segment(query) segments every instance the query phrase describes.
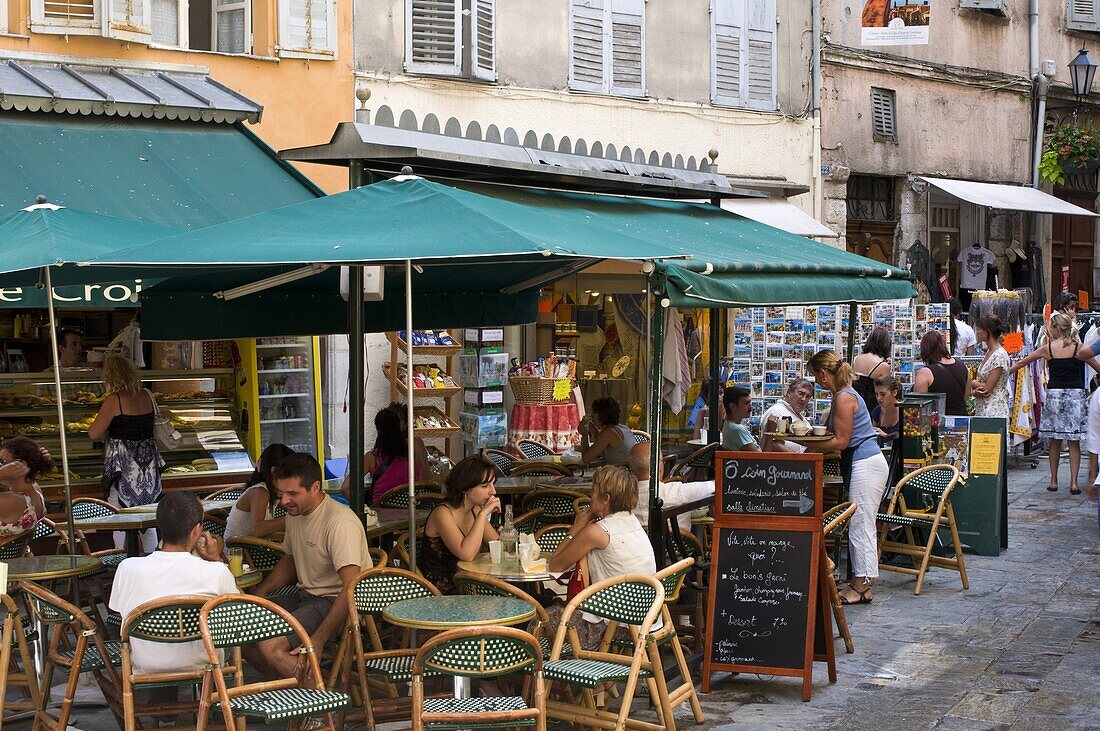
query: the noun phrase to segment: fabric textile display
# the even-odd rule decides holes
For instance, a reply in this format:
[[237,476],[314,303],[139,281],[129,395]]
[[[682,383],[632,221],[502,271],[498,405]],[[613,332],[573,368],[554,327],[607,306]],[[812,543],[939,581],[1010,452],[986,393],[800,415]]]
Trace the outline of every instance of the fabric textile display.
[[687,399],[687,393],[691,385],[691,365],[688,356],[682,321],[677,308],[668,308],[666,316],[666,331],[663,346],[663,373],[662,396],[670,411],[677,414],[683,410]]

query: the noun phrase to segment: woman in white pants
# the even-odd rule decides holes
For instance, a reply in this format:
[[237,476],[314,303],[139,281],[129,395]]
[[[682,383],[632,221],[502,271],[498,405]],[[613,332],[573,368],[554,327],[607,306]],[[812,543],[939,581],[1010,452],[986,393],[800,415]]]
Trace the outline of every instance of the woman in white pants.
[[839,594],[842,604],[860,604],[872,602],[871,588],[878,573],[876,515],[888,480],[889,466],[882,454],[876,434],[864,401],[852,387],[853,373],[851,366],[833,350],[822,350],[808,361],[808,368],[814,374],[816,383],[832,393],[833,399],[827,426],[833,438],[807,445],[808,450],[823,452],[841,451],[841,472],[850,500],[856,503],[857,509],[849,525],[849,541],[853,579]]

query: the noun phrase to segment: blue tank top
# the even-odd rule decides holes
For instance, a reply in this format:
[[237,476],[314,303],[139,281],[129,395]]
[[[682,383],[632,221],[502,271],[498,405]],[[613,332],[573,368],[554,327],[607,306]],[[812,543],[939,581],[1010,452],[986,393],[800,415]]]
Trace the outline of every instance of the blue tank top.
[[854,446],[853,462],[857,462],[881,453],[876,434],[870,416],[863,399],[851,386],[840,389],[834,396],[833,407],[830,412],[828,424],[831,431],[836,404],[836,398],[841,393],[849,393],[856,399],[857,407],[853,417],[852,431],[848,446]]

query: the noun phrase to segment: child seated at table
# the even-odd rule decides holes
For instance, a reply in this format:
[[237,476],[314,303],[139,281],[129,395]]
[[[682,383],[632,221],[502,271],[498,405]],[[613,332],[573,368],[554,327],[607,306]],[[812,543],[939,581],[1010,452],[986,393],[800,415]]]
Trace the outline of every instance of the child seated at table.
[[494,485],[496,472],[493,463],[478,454],[461,460],[452,470],[445,483],[445,502],[436,507],[429,516],[425,526],[421,553],[420,568],[425,577],[444,594],[456,594],[454,579],[458,561],[473,561],[489,541],[498,539],[499,535],[490,522],[493,513],[500,512],[500,500],[496,495]]

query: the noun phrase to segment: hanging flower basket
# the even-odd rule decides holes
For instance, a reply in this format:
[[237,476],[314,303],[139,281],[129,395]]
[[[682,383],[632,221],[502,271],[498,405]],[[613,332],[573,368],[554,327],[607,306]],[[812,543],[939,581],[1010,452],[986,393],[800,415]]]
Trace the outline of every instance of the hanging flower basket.
[[1055,184],[1064,184],[1066,173],[1076,174],[1094,172],[1100,165],[1100,130],[1074,125],[1065,125],[1057,128],[1048,136],[1039,165],[1040,178]]

